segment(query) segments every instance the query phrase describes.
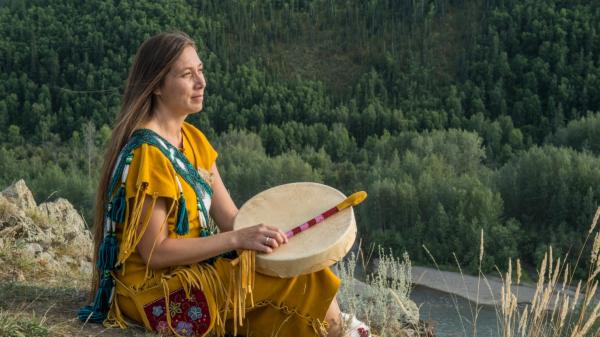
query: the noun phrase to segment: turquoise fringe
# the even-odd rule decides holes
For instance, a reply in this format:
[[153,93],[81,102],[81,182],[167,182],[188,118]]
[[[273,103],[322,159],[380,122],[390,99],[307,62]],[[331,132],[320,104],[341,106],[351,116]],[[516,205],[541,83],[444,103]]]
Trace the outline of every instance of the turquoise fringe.
[[175,230],[178,235],[184,235],[189,233],[189,224],[187,211],[186,202],[183,193],[180,193],[178,209],[177,221]]
[[107,317],[110,306],[110,299],[113,287],[114,287],[114,280],[108,271],[105,271],[100,283],[99,287],[94,300],[93,305],[82,307],[78,312],[78,318],[82,321],[89,321],[95,323],[102,323]]
[[107,316],[107,313],[103,313],[101,312],[95,311],[93,306],[89,305],[83,307],[79,309],[78,314],[78,319],[83,322],[84,322],[99,323],[97,324],[103,323]]
[[112,289],[114,286],[114,281],[112,277],[109,272],[105,272],[100,284],[94,303],[94,307],[95,311],[100,312],[107,312],[110,308],[110,298]]
[[97,268],[100,270],[112,270],[117,262],[118,250],[118,244],[116,236],[113,232],[103,239],[101,244],[100,244],[97,263]]
[[124,183],[119,188],[115,197],[112,202],[111,218],[115,223],[120,224],[124,222],[125,218],[126,204]]

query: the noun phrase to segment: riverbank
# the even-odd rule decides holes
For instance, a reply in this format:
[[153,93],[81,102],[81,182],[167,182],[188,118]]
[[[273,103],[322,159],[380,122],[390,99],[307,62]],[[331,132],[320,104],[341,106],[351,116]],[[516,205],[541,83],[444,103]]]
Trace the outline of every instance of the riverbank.
[[[501,279],[493,277],[479,277],[468,275],[463,275],[457,272],[443,271],[428,267],[412,266],[412,284],[422,286],[454,295],[460,296],[472,302],[484,305],[489,305],[493,306],[499,304],[503,284]],[[517,297],[517,303],[530,303],[535,293],[535,288],[531,286],[521,285],[512,285],[513,291]]]
[[[421,286],[462,297],[477,304],[495,306],[500,304],[503,281],[499,277],[485,276],[480,277],[468,275],[463,275],[457,272],[443,271],[428,267],[416,266],[412,266],[412,284]],[[532,302],[536,289],[534,285],[530,285],[522,284],[518,285],[512,284],[510,289],[516,298],[518,304],[528,304]],[[574,289],[567,288],[566,290],[570,297],[574,296]],[[562,289],[557,289],[553,297],[557,295],[558,291]],[[554,297],[549,303],[554,303]]]

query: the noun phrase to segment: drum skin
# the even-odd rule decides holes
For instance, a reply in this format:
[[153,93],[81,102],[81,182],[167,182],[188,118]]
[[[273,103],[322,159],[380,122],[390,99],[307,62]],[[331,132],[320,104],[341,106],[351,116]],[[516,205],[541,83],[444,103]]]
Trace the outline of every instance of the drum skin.
[[[256,270],[264,274],[283,278],[297,276],[321,270],[335,263],[343,258],[351,248],[355,240],[357,229],[353,209],[349,207],[306,230],[290,238],[287,244],[282,245],[269,254],[256,254]],[[263,223],[277,227],[285,232],[309,220],[334,206],[346,198],[344,194],[334,188],[321,184],[309,182],[302,182],[276,186],[260,193],[248,200],[241,208],[234,221],[234,229],[239,229]]]

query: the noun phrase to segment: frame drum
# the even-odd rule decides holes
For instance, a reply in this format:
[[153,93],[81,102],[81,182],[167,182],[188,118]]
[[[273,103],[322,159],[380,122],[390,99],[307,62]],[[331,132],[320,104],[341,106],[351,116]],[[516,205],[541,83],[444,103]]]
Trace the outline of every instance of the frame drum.
[[[282,245],[269,254],[257,253],[256,258],[256,270],[263,274],[285,278],[297,276],[321,270],[332,265],[344,257],[351,248],[355,240],[357,229],[354,214],[352,207],[348,207],[305,231],[295,235],[289,239],[287,244]],[[281,185],[271,188],[256,195],[247,201],[241,208],[234,221],[234,229],[239,229],[263,223],[280,228],[284,233],[329,209],[345,199],[345,195],[336,189],[322,184],[306,182]]]

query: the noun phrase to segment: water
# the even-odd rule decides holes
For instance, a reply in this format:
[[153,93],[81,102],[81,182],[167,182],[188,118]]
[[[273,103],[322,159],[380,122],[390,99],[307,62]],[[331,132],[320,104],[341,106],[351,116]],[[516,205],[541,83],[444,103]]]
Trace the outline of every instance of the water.
[[[420,319],[431,322],[435,328],[437,337],[473,337],[473,322],[475,310],[475,304],[463,298],[421,286],[416,286],[412,291],[410,297],[420,308]],[[479,305],[479,315],[477,321],[477,337],[498,337],[498,322],[495,307]]]

